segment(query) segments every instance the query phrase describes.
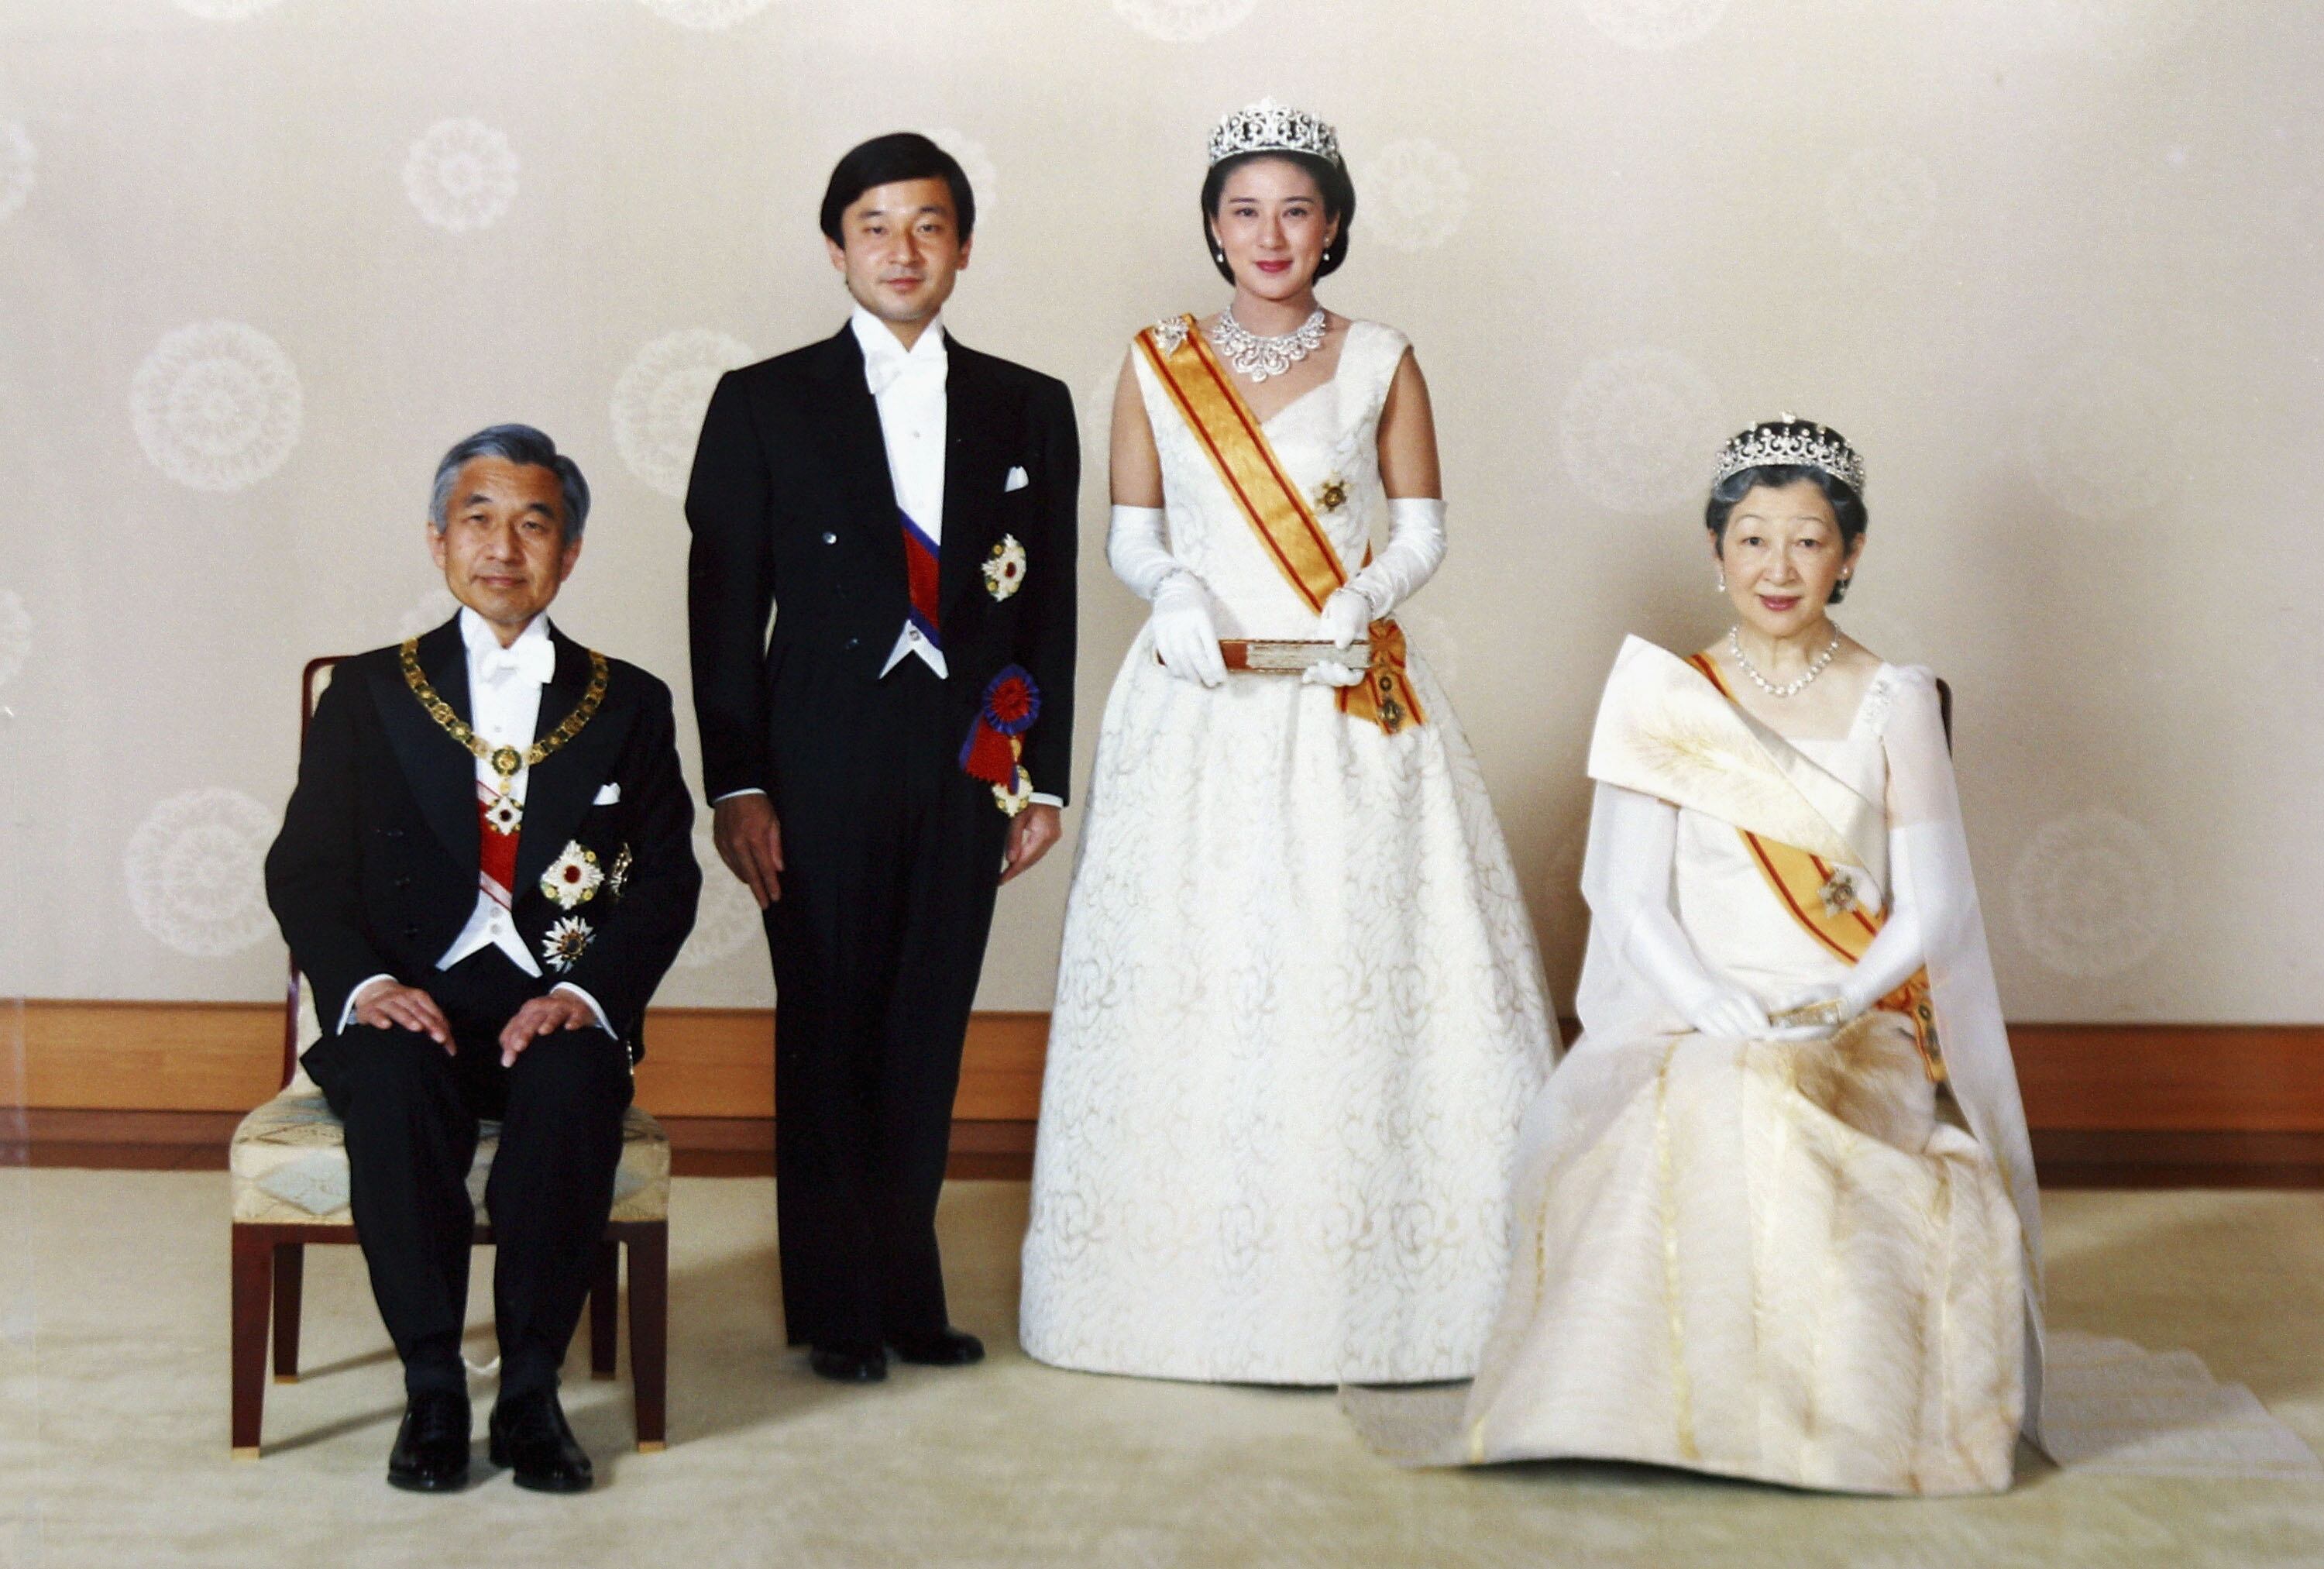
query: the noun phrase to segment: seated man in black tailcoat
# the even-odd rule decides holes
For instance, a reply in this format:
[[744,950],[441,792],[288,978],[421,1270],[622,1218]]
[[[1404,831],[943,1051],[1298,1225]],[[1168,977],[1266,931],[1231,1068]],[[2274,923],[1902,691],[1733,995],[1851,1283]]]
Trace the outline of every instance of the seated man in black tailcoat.
[[403,1365],[408,1405],[389,1463],[389,1482],[411,1491],[456,1490],[468,1473],[471,1418],[461,1347],[474,1214],[466,1183],[484,1118],[503,1125],[485,1198],[498,1248],[493,1290],[503,1372],[490,1426],[492,1461],[540,1491],[585,1491],[592,1472],[557,1402],[558,1372],[576,1324],[608,1215],[646,1005],[691,928],[699,887],[668,688],[643,670],[586,649],[551,626],[544,614],[580,556],[590,494],[578,467],[540,431],[513,424],[480,431],[447,452],[436,475],[427,540],[461,612],[425,636],[344,660],[315,711],[282,828],[265,863],[269,901],[313,994],[326,1032],[302,1060],[346,1127],[353,1213],[378,1306]]

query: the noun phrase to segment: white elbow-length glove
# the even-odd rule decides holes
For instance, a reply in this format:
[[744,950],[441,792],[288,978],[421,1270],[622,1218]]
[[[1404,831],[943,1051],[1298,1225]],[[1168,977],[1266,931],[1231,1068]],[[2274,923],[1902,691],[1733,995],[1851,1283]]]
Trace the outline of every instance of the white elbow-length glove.
[[1111,511],[1107,542],[1108,562],[1123,583],[1154,605],[1150,619],[1155,651],[1171,675],[1210,687],[1221,686],[1227,678],[1207,590],[1197,576],[1175,560],[1164,541],[1164,512],[1160,509],[1115,505]]
[[1671,911],[1669,892],[1674,866],[1677,810],[1666,801],[1601,782],[1594,795],[1587,895],[1595,919],[1605,923],[1617,954],[1650,984],[1698,1033],[1723,1038],[1761,1038],[1771,1032],[1766,1011],[1748,991],[1715,977],[1704,965]]
[[1917,865],[1934,864],[1939,858],[1926,854],[1914,842],[1931,830],[1924,825],[1891,829],[1887,835],[1890,889],[1888,913],[1880,930],[1842,983],[1803,988],[1783,999],[1778,1011],[1837,1000],[1842,1011],[1834,1028],[1868,1011],[1916,974],[1925,963],[1925,922],[1913,891],[1920,880],[1914,874]]
[[[1321,612],[1322,632],[1337,646],[1345,649],[1367,632],[1371,622],[1385,618],[1425,584],[1441,564],[1446,549],[1445,503],[1440,498],[1393,498],[1388,501],[1391,536],[1384,551],[1327,599]],[[1352,687],[1362,679],[1360,669],[1326,662],[1311,668],[1302,678],[1316,684]]]

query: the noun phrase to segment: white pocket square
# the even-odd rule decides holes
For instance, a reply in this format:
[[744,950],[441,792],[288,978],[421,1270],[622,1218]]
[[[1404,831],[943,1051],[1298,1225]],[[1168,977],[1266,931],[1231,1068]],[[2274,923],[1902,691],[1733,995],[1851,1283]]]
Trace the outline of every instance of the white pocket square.
[[1026,487],[1029,482],[1027,472],[1021,466],[1010,467],[1008,471],[1003,488],[1004,494]]
[[621,798],[621,790],[618,783],[606,783],[600,788],[594,798],[593,805],[603,806],[618,803]]

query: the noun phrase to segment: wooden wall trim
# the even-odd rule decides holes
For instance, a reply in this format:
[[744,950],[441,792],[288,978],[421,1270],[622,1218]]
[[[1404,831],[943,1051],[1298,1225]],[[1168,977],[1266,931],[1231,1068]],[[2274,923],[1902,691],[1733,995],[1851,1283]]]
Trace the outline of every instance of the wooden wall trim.
[[[2324,1133],[2324,1026],[2020,1024],[2011,1030],[2030,1121],[2035,1129],[2084,1131]],[[0,1106],[193,1112],[242,1112],[271,1095],[279,1062],[281,1008],[273,1004],[34,1000],[24,1004],[24,1068],[20,1081],[0,1052]],[[649,1015],[649,1057],[639,1071],[639,1101],[663,1118],[765,1120],[772,1112],[771,1016],[767,1011],[666,1007]],[[971,1122],[1030,1122],[1037,1115],[1048,1020],[1045,1012],[980,1012],[971,1022],[955,1115]]]

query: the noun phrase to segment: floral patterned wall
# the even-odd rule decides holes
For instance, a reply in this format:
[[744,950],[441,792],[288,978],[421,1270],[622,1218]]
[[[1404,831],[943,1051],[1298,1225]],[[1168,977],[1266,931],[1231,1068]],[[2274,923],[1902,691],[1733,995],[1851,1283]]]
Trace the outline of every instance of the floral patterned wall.
[[[1271,92],[1336,121],[1360,192],[1352,256],[1325,301],[1410,332],[1437,395],[1454,550],[1406,619],[1455,696],[1514,844],[1561,993],[1579,955],[1582,758],[1599,682],[1624,632],[1692,647],[1724,628],[1697,520],[1709,457],[1732,428],[1789,409],[1845,429],[1869,457],[1872,549],[1840,623],[1891,659],[1932,663],[1957,690],[1962,779],[2006,999],[2019,1019],[2323,1019],[2324,568],[2314,505],[2323,411],[2324,15],[2295,0],[2202,8],[2171,0],[8,0],[0,9],[0,993],[254,1000],[274,993],[281,958],[258,876],[294,767],[299,664],[424,630],[452,609],[420,539],[432,461],[459,435],[501,419],[541,424],[585,465],[600,501],[559,623],[685,686],[681,495],[699,411],[719,371],[835,330],[845,308],[814,224],[829,163],[862,135],[914,125],[955,151],[980,192],[978,246],[947,321],[963,339],[1062,375],[1078,394],[1087,446],[1084,745],[1141,608],[1102,568],[1104,417],[1128,335],[1155,316],[1220,301],[1194,215],[1204,134],[1221,112]],[[1046,1007],[1069,864],[1066,854],[1005,892],[982,1004]],[[769,992],[754,911],[721,874],[665,1001],[748,1004]]]

